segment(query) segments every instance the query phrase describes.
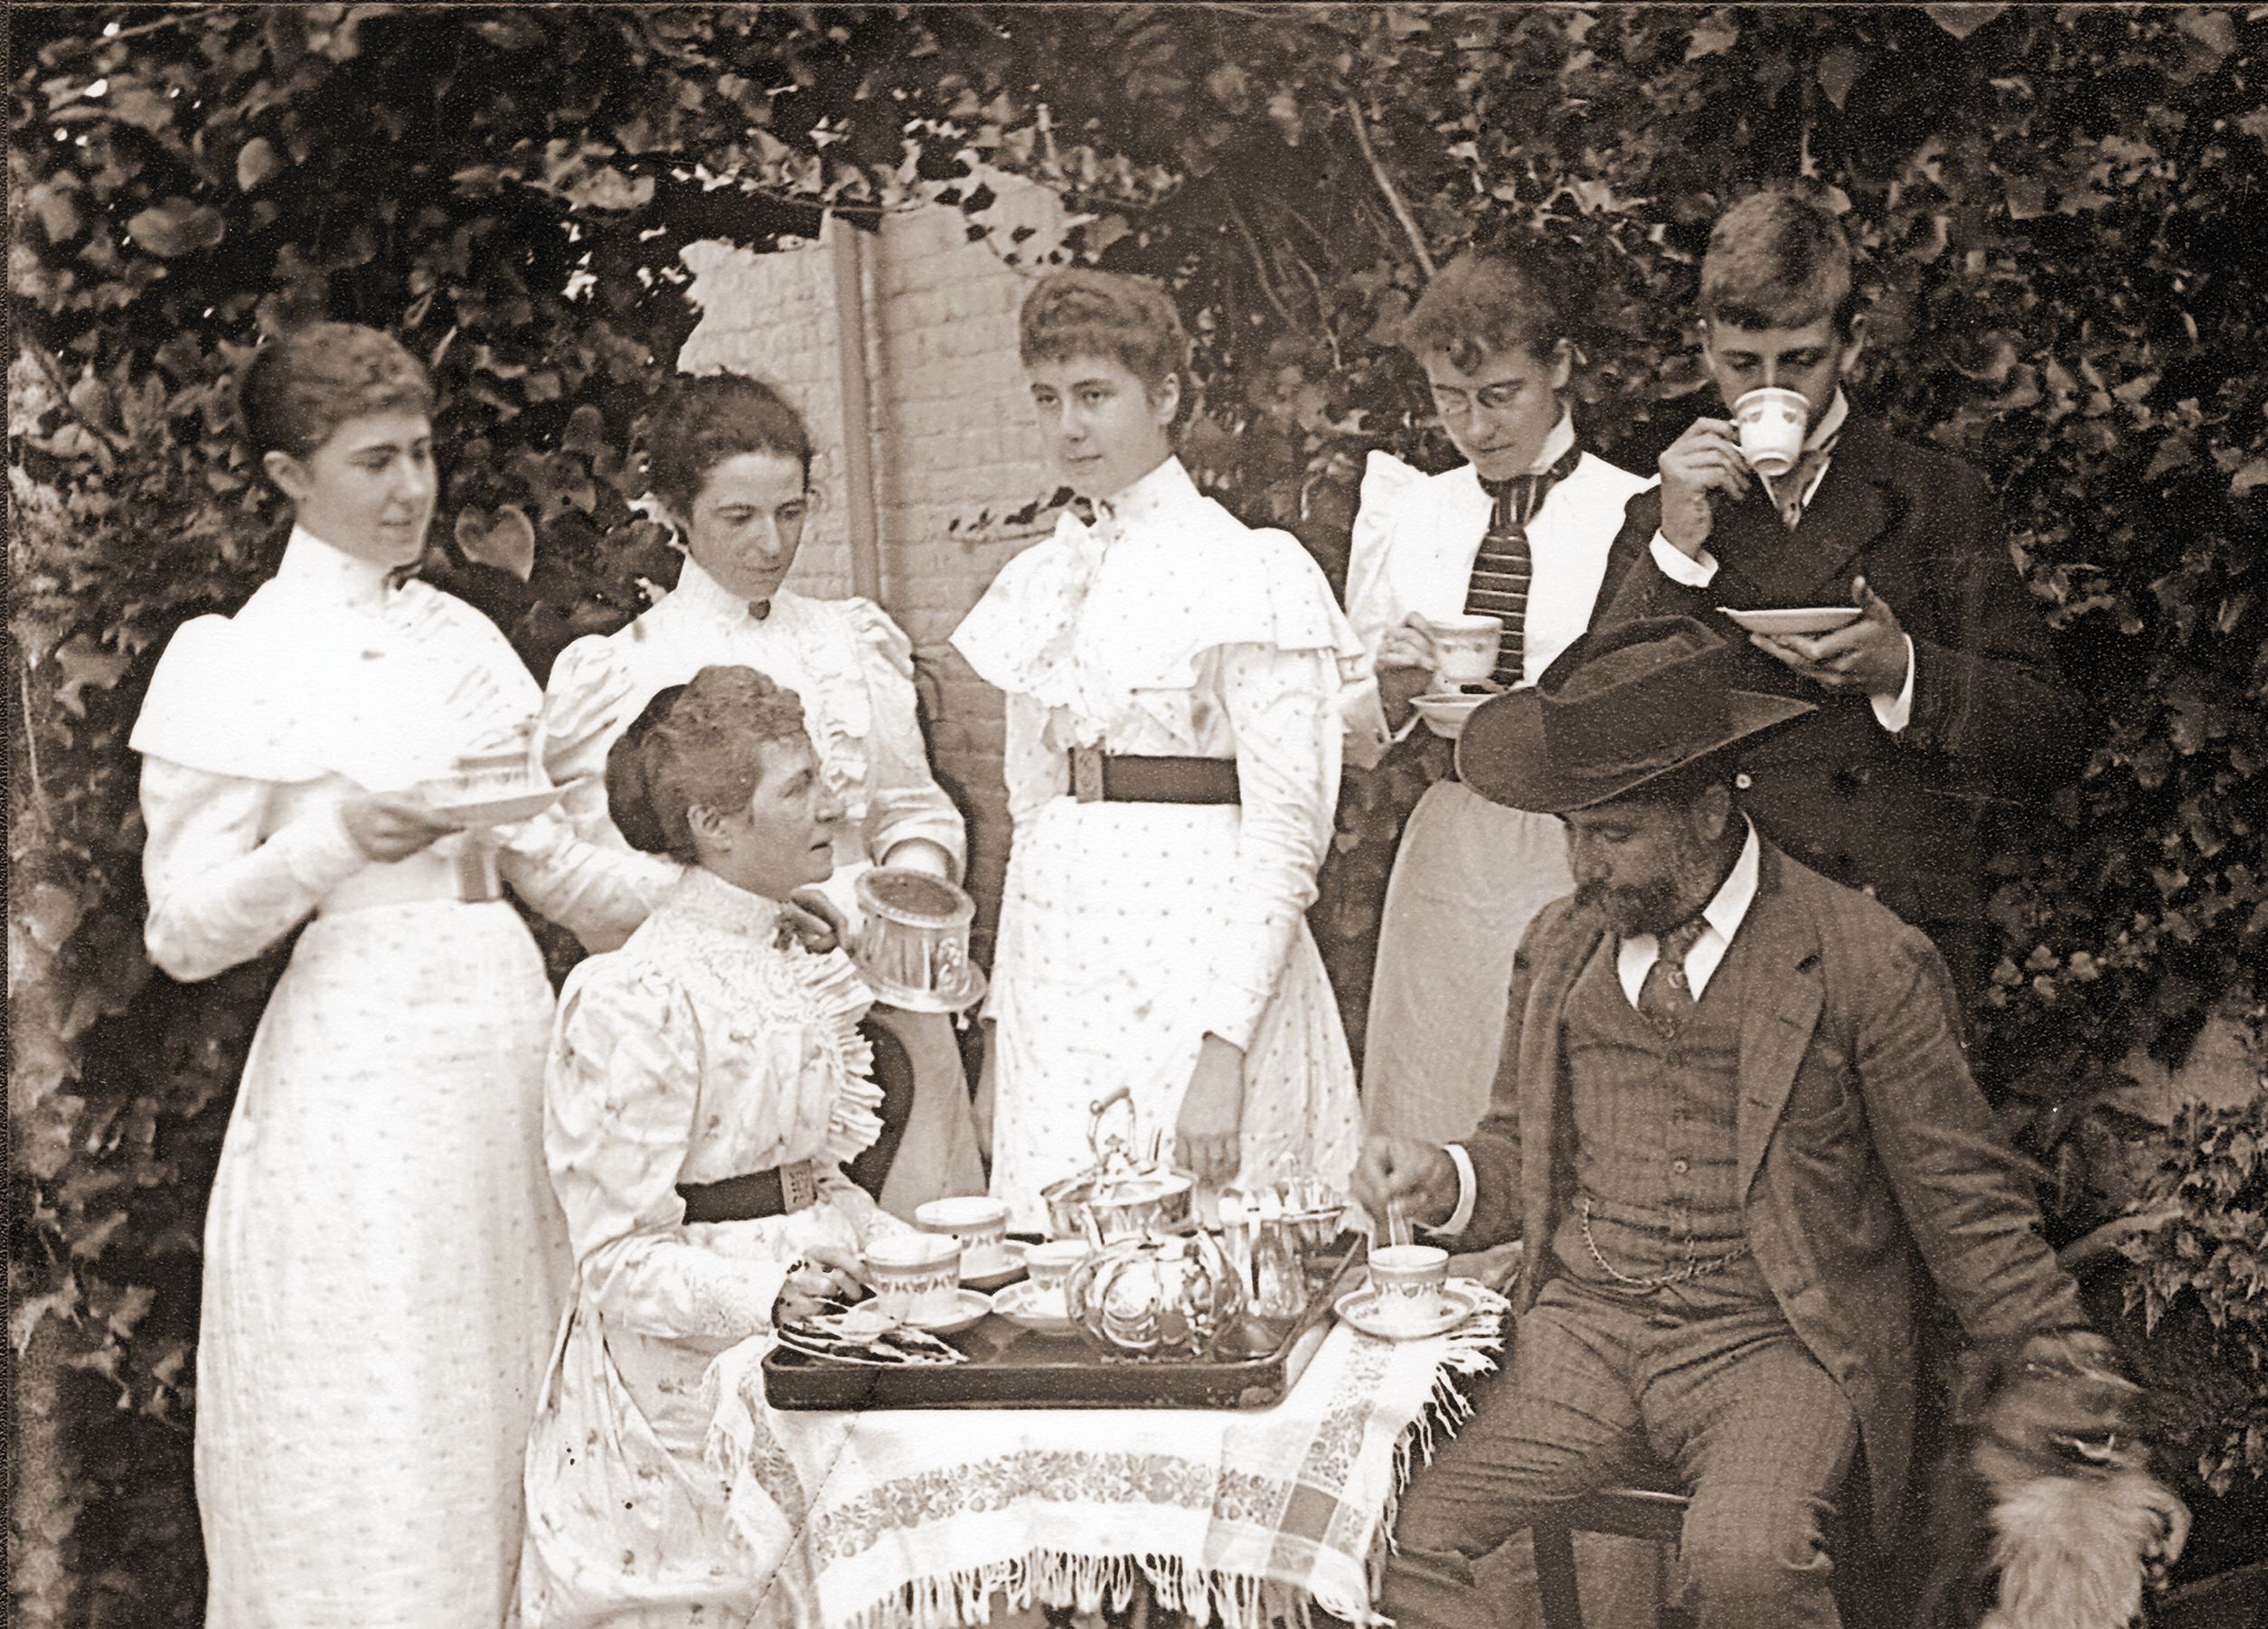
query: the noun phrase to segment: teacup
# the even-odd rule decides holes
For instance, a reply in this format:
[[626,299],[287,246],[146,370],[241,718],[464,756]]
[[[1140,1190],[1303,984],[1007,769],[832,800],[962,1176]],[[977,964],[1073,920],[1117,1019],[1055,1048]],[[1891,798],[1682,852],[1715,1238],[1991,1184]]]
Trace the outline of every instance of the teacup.
[[1010,1207],[1003,1201],[983,1195],[945,1197],[920,1204],[915,1210],[915,1224],[927,1232],[952,1236],[959,1240],[963,1253],[961,1266],[966,1275],[980,1276],[1008,1271],[1014,1264],[1005,1243]]
[[1439,1247],[1412,1244],[1380,1247],[1370,1251],[1368,1259],[1370,1285],[1376,1297],[1378,1317],[1381,1323],[1404,1327],[1422,1326],[1440,1314],[1447,1276],[1448,1252]]
[[1489,616],[1463,614],[1426,620],[1435,658],[1435,678],[1445,690],[1485,682],[1492,675],[1498,660],[1503,627],[1502,618]]
[[1809,403],[1802,392],[1779,387],[1764,387],[1746,392],[1735,401],[1732,411],[1743,456],[1753,468],[1768,478],[1775,478],[1792,470],[1800,459],[1808,426]]
[[948,1234],[919,1233],[870,1240],[863,1257],[880,1311],[903,1323],[940,1323],[951,1317],[959,1305],[962,1248],[958,1239]]
[[1027,1246],[1023,1255],[1023,1263],[1037,1293],[1061,1295],[1071,1271],[1090,1254],[1090,1248],[1084,1239],[1053,1239]]

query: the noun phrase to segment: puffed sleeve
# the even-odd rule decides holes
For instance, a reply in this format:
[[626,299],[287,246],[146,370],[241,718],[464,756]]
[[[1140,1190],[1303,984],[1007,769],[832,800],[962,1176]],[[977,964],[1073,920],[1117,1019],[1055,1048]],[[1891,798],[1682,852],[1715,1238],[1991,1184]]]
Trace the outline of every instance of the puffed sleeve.
[[681,990],[662,975],[608,956],[579,966],[562,995],[547,1069],[544,1141],[553,1184],[568,1221],[583,1294],[612,1322],[642,1333],[720,1348],[765,1330],[786,1273],[786,1264],[733,1257],[705,1248],[689,1236],[677,1184],[700,1105],[702,1043],[694,1010]]
[[618,838],[607,807],[604,772],[607,751],[630,721],[635,692],[630,664],[616,641],[594,635],[573,642],[556,658],[543,700],[544,756],[549,776],[565,789],[551,822],[530,824],[507,845],[505,874],[530,905],[570,930],[593,952],[616,948],[676,882],[684,869],[673,860],[632,850]]
[[1006,694],[1004,703],[1003,776],[1012,823],[1020,826],[1033,817],[1047,802],[1069,791],[1069,762],[1066,752],[1051,748],[1047,738],[1049,709],[1035,698],[1012,690]]
[[1303,915],[1316,898],[1316,877],[1330,841],[1341,774],[1340,667],[1332,652],[1235,644],[1218,650],[1221,700],[1233,730],[1242,805],[1235,873],[1226,903],[1226,920],[1209,946],[1212,991],[1207,1030],[1239,1047],[1248,1047]]
[[961,813],[935,780],[918,719],[911,640],[873,601],[854,598],[842,603],[857,640],[860,664],[870,702],[871,720],[865,744],[867,806],[865,831],[868,852],[885,863],[893,846],[914,838],[935,843],[948,853],[956,879],[966,863],[966,832]]
[[618,947],[677,882],[682,870],[675,862],[578,836],[555,809],[511,829],[499,853],[500,872],[526,903],[546,918],[571,931],[587,948],[596,951]]
[[1394,741],[1407,734],[1415,715],[1398,732],[1390,728],[1385,715],[1375,668],[1378,653],[1386,634],[1403,618],[1407,609],[1395,602],[1386,572],[1402,501],[1426,481],[1423,473],[1385,451],[1373,449],[1367,459],[1351,538],[1346,596],[1348,619],[1364,649],[1360,673],[1341,692],[1345,761],[1359,768],[1373,768]]
[[141,770],[140,800],[146,833],[143,866],[149,907],[144,938],[154,964],[184,983],[204,979],[262,955],[310,913],[325,894],[371,862],[348,833],[334,803],[310,809],[263,839],[260,834],[277,784],[195,768],[156,757],[146,757]]

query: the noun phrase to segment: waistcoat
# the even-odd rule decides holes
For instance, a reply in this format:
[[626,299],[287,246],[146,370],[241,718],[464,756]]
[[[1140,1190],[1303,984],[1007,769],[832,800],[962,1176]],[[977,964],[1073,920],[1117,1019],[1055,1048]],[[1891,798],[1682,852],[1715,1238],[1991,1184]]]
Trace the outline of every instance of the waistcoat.
[[[1690,1260],[1717,1257],[1737,1248],[1746,1238],[1736,1185],[1740,1019],[1750,960],[1747,937],[1737,935],[1675,1038],[1666,1037],[1629,1002],[1616,975],[1617,942],[1604,937],[1571,990],[1561,1020],[1575,1134],[1574,1171],[1581,1193],[1590,1200],[1592,1240],[1619,1272],[1639,1278],[1673,1273]],[[1552,1245],[1565,1269],[1584,1281],[1612,1286],[1583,1238],[1580,1197],[1563,1219]],[[1750,1285],[1760,1298],[1770,1293],[1752,1259],[1746,1257],[1710,1276],[1719,1288]]]

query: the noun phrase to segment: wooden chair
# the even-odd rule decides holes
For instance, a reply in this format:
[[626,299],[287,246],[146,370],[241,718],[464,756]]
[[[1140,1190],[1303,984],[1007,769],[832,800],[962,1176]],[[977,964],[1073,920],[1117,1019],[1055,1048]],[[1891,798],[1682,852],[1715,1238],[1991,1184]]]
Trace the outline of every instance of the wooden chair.
[[[1544,1629],[1585,1629],[1572,1537],[1576,1530],[1613,1534],[1674,1547],[1680,1542],[1689,1499],[1668,1467],[1654,1467],[1630,1484],[1601,1490],[1573,1502],[1534,1522],[1531,1530]],[[1893,1596],[1877,1570],[1882,1558],[1864,1538],[1865,1519],[1851,1513],[1863,1508],[1863,1478],[1854,1466],[1851,1499],[1830,1537],[1837,1564],[1832,1587],[1847,1629],[1887,1629],[1895,1617]],[[1690,1616],[1680,1608],[1664,1605],[1658,1621],[1661,1629],[1689,1629]]]

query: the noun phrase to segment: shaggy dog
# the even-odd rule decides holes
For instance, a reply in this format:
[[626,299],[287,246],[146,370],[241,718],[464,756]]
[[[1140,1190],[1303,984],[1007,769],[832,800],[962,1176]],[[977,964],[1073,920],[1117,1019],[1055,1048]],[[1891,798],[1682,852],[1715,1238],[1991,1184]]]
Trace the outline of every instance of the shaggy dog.
[[2141,1621],[2144,1583],[2177,1559],[2188,1534],[2188,1510],[2148,1468],[2148,1448],[2130,1429],[2130,1412],[2140,1389],[2110,1368],[2108,1343],[2083,1334],[2065,1339],[2051,1356],[2038,1349],[1978,1352],[1965,1366],[1954,1402],[1954,1442],[1940,1472],[1931,1507],[1930,1576],[1918,1624],[1927,1629],[2123,1629]]

